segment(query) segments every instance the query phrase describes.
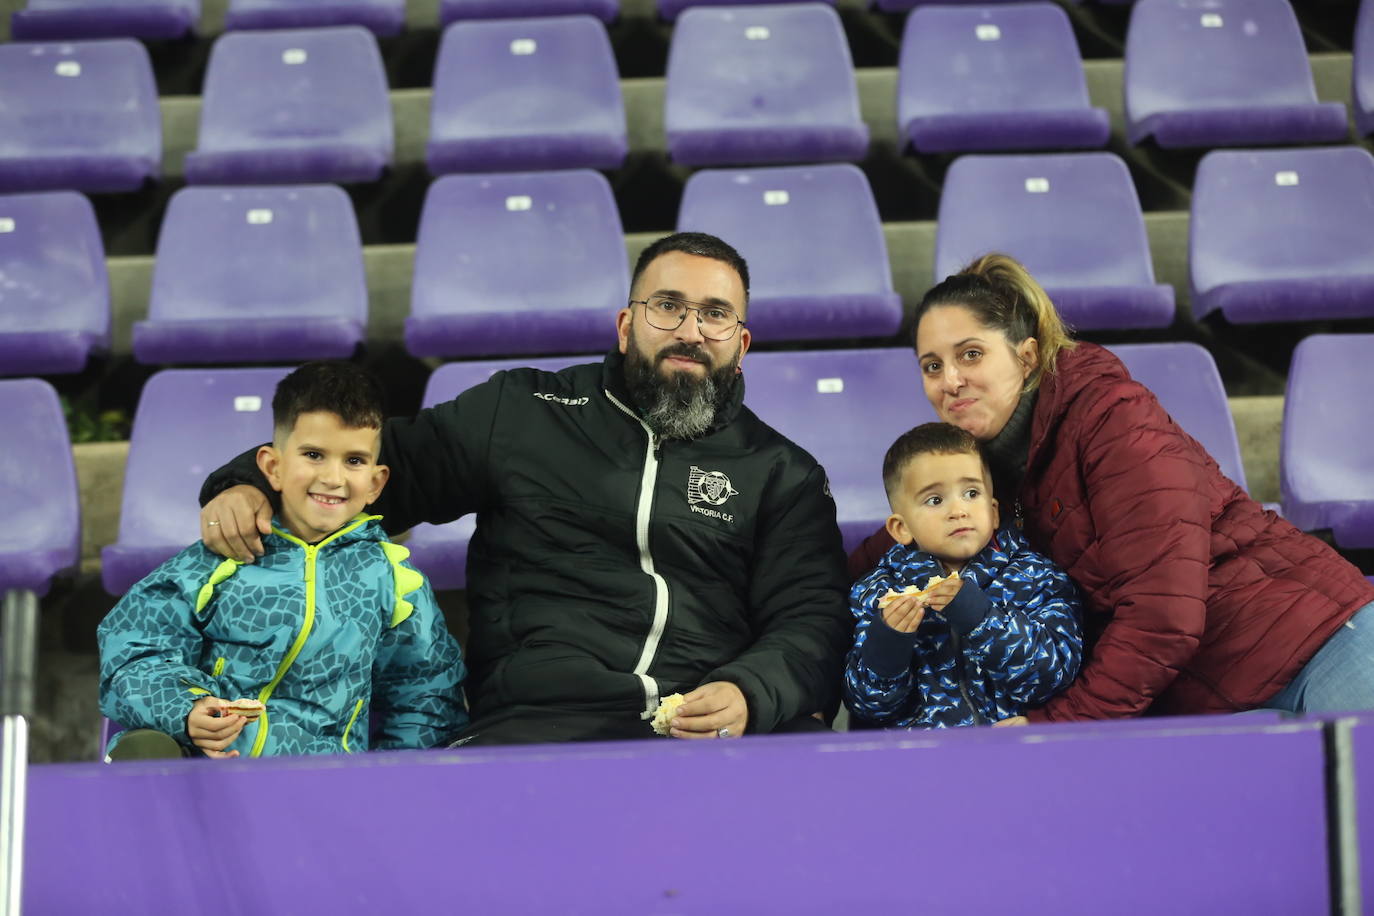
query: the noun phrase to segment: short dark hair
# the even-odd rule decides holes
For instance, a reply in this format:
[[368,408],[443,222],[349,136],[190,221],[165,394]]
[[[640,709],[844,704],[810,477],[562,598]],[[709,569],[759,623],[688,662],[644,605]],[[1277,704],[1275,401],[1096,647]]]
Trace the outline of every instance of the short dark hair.
[[982,446],[971,433],[946,422],[929,422],[920,425],[902,434],[887,451],[883,464],[883,479],[890,503],[894,493],[899,490],[904,469],[911,460],[922,454],[970,454],[978,456],[986,473],[988,469],[986,456]]
[[716,236],[699,232],[679,232],[658,239],[643,250],[636,261],[630,284],[632,291],[649,264],[662,255],[672,252],[679,252],[712,259],[722,262],[733,268],[740,278],[745,292],[745,306],[748,302],[750,286],[749,270],[745,259],[730,245]]
[[284,437],[289,434],[302,414],[314,412],[328,412],[337,416],[343,426],[352,429],[381,427],[385,416],[384,394],[380,384],[372,374],[358,365],[342,361],[309,361],[290,373],[278,383],[272,402],[275,433]]

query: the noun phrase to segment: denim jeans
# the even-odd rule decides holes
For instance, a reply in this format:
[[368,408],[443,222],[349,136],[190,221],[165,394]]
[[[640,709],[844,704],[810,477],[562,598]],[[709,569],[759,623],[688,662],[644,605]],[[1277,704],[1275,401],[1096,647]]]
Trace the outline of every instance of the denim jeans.
[[1374,709],[1374,601],[1357,611],[1348,622],[1338,629],[1299,672],[1291,683],[1267,702],[1264,707],[1295,712],[1336,712]]

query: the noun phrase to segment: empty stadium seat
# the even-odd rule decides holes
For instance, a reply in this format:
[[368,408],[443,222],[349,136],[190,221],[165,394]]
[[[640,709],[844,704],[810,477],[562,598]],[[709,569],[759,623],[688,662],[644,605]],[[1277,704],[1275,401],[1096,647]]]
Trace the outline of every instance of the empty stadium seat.
[[[463,589],[466,584],[466,564],[469,542],[476,528],[476,516],[468,515],[455,521],[440,525],[422,523],[415,526],[406,542],[411,562],[427,576],[435,589]],[[487,380],[498,371],[523,367],[531,367],[554,373],[570,366],[592,361],[588,357],[561,356],[554,357],[450,363],[439,367],[429,377],[421,406],[430,407],[451,400],[464,391]]]
[[1330,529],[1337,545],[1352,549],[1374,548],[1374,476],[1370,472],[1370,457],[1374,452],[1374,398],[1369,397],[1374,377],[1374,334],[1327,335],[1318,333],[1302,340],[1295,349],[1288,374],[1280,451],[1280,484],[1284,516],[1303,530]]
[[1361,2],[1353,39],[1352,70],[1352,101],[1354,118],[1359,135],[1366,136],[1374,132],[1374,3]]
[[616,342],[614,316],[628,302],[628,264],[621,224],[608,181],[601,174],[586,170],[502,175],[446,176],[431,184],[421,216],[412,286],[412,311],[405,324],[406,347],[415,356],[472,356],[526,353],[603,352]]
[[938,419],[922,390],[917,362],[910,347],[835,351],[751,352],[742,363],[746,382],[746,403],[761,419],[810,452],[825,469],[837,507],[837,518],[847,552],[882,525],[890,513],[881,474],[884,451],[900,434],[919,424]]
[[361,240],[350,199],[337,185],[257,188],[184,188],[172,196],[159,235],[148,318],[133,325],[134,358],[148,364],[173,363],[283,362],[351,356],[364,339],[368,304]]
[[1105,145],[1111,131],[1107,111],[1090,106],[1082,62],[1069,19],[1062,9],[1050,3],[1030,3],[999,7],[920,7],[908,17],[901,45],[898,92],[898,120],[901,134],[923,153],[1028,149],[1099,148]]
[[110,292],[103,246],[94,210],[88,200],[76,192],[50,192],[37,194],[0,196],[0,375],[36,375],[80,372],[93,352],[109,350],[111,334]]
[[214,43],[205,80],[197,150],[186,154],[186,182],[193,184],[246,184],[373,181],[393,160],[392,114],[384,69],[375,36],[357,25],[317,29],[226,33]]
[[15,11],[11,17],[11,38],[20,41],[40,41],[118,37],[150,39],[172,39],[182,37],[199,22],[201,10],[200,0],[28,0],[24,9]]
[[863,159],[868,149],[869,131],[860,116],[854,69],[842,24],[835,10],[820,3],[722,8],[694,7],[681,14],[673,31],[666,76],[665,127],[670,157],[683,165],[742,165]]
[[[731,6],[748,6],[766,5],[770,3],[790,3],[795,4],[798,0],[753,0],[749,3],[741,3],[737,0],[657,0],[657,9],[661,18],[672,21],[682,12],[690,7]],[[835,0],[815,0],[815,2],[823,2],[831,6],[835,6]]]
[[1173,288],[1156,282],[1140,203],[1125,164],[1112,153],[1071,153],[1048,155],[961,157],[949,168],[940,201],[935,252],[935,278],[943,278],[958,271],[972,259],[992,251],[1006,252],[1021,261],[1045,288],[1068,323],[1077,329],[1166,328],[1176,315]]
[[1318,102],[1302,35],[1289,0],[1140,0],[1133,6],[1125,51],[1124,96],[1129,141],[1136,144],[1152,136],[1161,148],[1206,146],[1341,141],[1349,134],[1344,104]]
[[605,22],[610,22],[619,16],[620,0],[442,0],[440,10],[441,28],[461,19],[499,19],[587,14],[595,16]]
[[[1022,3],[1026,0],[870,0],[870,5],[879,10],[886,12],[906,12],[924,6],[934,5],[947,6],[974,5],[981,6],[989,6],[1013,3]],[[1083,0],[1069,0],[1069,2],[1078,3]],[[1111,0],[1098,0],[1100,4]],[[1134,0],[1125,0],[1126,3]]]
[[271,403],[276,384],[290,371],[284,368],[247,369],[171,369],[154,374],[144,386],[134,418],[126,467],[117,543],[102,548],[102,582],[108,593],[118,596],[172,555],[200,538],[198,494],[208,474],[250,446],[272,439]]
[[1242,488],[1248,490],[1236,431],[1227,396],[1214,360],[1206,349],[1193,342],[1112,345],[1109,349],[1125,364],[1133,378],[1152,391],[1160,403],[1182,429],[1200,443],[1217,462],[1222,473]]
[[149,57],[141,43],[128,39],[50,44],[0,43],[0,192],[63,189],[106,192],[135,190],[159,173],[162,151],[161,115]]
[[628,148],[625,114],[615,59],[604,25],[590,15],[526,19],[459,21],[445,29],[435,69],[427,159],[431,173],[578,168],[613,169],[623,164]]
[[762,342],[853,337],[886,337],[897,332],[902,318],[901,298],[894,290],[879,213],[866,177],[857,167],[847,164],[777,167],[743,171],[698,171],[686,182],[677,225],[678,231],[704,231],[728,240],[750,263],[753,285],[746,319],[753,334]]
[[405,23],[405,0],[229,0],[224,26],[226,30],[312,28],[343,25],[361,26],[380,36],[393,36],[401,31]]
[[1203,157],[1196,172],[1190,224],[1189,261],[1193,314],[1199,318],[1218,310],[1232,323],[1349,318],[1374,315],[1374,159],[1368,151],[1354,147],[1212,152]]

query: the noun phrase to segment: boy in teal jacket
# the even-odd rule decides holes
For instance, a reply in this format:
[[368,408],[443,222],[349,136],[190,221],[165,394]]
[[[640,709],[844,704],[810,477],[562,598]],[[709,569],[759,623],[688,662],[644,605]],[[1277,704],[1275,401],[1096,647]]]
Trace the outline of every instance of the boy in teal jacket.
[[388,541],[376,517],[361,513],[382,491],[389,469],[377,463],[384,410],[380,388],[372,377],[349,363],[318,362],[305,364],[281,381],[273,398],[274,443],[259,450],[258,465],[280,495],[280,509],[264,542],[265,554],[251,566],[216,556],[198,542],[177,554],[134,586],[99,625],[102,713],[127,727],[111,744],[110,758],[174,755],[221,757],[354,752],[377,748],[442,746],[468,722],[461,687],[465,672],[458,645],[448,632],[427,580],[406,560],[409,551]]

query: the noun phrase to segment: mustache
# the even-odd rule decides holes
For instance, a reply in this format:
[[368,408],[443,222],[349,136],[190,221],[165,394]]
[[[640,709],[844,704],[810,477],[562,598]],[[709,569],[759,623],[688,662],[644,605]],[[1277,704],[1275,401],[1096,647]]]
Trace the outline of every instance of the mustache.
[[709,365],[709,357],[703,346],[683,342],[679,342],[666,347],[659,352],[655,359],[657,364],[668,358],[677,357],[690,359],[699,363]]

